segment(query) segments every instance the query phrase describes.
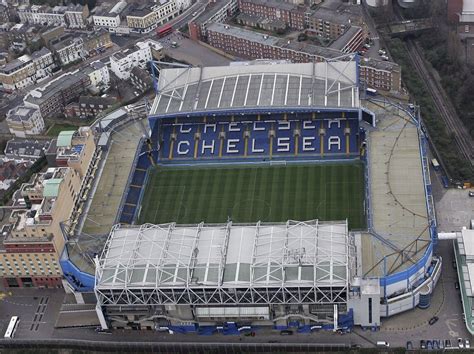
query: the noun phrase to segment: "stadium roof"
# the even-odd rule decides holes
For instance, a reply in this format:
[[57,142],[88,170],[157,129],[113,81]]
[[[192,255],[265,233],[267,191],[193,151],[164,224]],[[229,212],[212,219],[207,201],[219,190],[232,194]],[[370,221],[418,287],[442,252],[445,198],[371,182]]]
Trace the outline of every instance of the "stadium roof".
[[291,221],[280,224],[258,223],[254,225],[234,225],[230,222],[226,224],[214,225],[179,226],[174,224],[148,225],[125,227],[117,225],[112,229],[103,252],[100,258],[96,273],[96,289],[164,288],[221,287],[250,287],[313,286],[322,287],[347,286],[349,275],[350,244],[348,238],[347,222],[321,223],[317,220],[303,222]]
[[321,109],[355,109],[359,107],[359,102],[357,66],[352,56],[348,55],[336,60],[329,60],[324,62],[296,64],[284,63],[270,63],[249,65],[249,62],[238,65],[196,68],[168,68],[160,70],[158,85],[159,90],[150,112],[150,117],[162,117],[182,114],[231,111],[275,109],[279,108],[308,109],[309,107]]

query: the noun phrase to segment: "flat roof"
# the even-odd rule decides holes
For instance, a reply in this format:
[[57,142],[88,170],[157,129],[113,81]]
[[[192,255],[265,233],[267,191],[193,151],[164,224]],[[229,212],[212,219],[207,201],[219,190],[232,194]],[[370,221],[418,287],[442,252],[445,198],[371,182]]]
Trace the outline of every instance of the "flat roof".
[[286,223],[220,224],[177,225],[173,223],[158,225],[147,224],[128,227],[117,225],[112,229],[100,258],[97,273],[96,288],[103,289],[142,288],[210,286],[234,287],[251,286],[279,287],[284,286],[316,286],[321,287],[346,286],[349,278],[349,241],[347,221],[339,222],[321,222],[314,220],[300,222],[291,220]]
[[61,178],[53,178],[45,180],[44,185],[43,196],[46,197],[57,197],[59,193],[59,188],[61,183],[63,179]]
[[305,107],[358,108],[360,103],[357,85],[357,70],[355,60],[347,61],[332,61],[296,64],[286,63],[281,64],[269,63],[250,65],[235,65],[214,67],[190,68],[170,68],[161,70],[158,85],[161,89],[155,99],[149,116],[156,116],[197,111],[202,111],[230,109],[278,107]]
[[[470,256],[474,256],[474,230],[466,229],[461,230],[461,234],[464,246],[464,254],[469,257]],[[472,279],[474,280],[474,276]]]

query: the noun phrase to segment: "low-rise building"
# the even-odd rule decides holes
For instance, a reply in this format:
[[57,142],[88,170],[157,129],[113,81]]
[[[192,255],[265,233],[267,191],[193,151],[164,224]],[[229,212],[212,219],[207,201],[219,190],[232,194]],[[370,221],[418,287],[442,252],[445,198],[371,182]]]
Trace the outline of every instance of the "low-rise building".
[[240,13],[261,17],[272,20],[279,20],[284,22],[287,27],[296,30],[305,30],[305,7],[292,4],[293,3],[274,0],[238,0]]
[[151,7],[147,4],[138,5],[134,4],[129,8],[126,17],[127,25],[131,32],[140,33],[146,33],[150,32],[159,26],[167,22],[178,15],[179,10],[175,0],[169,0],[165,1],[161,1],[155,5],[151,6]]
[[127,6],[127,2],[123,0],[115,3],[109,4],[105,4],[96,8],[92,16],[94,26],[97,28],[103,28],[112,33],[116,33],[121,24],[121,15]]
[[213,23],[223,23],[229,18],[233,17],[239,10],[237,0],[217,0],[215,1],[209,2],[204,11],[188,23],[189,34],[191,39],[205,41],[207,38],[207,26]]
[[145,69],[150,61],[155,57],[151,52],[162,53],[162,45],[155,41],[149,40],[142,42],[138,42],[133,47],[114,53],[110,58],[110,69],[119,79],[126,80],[130,77],[131,70],[135,67],[139,67]]
[[89,76],[78,70],[72,72],[68,72],[50,81],[43,86],[30,91],[24,98],[24,104],[26,106],[38,109],[43,117],[43,119],[62,112],[66,105],[75,100],[87,89],[91,82]]
[[104,89],[108,88],[110,84],[110,76],[108,67],[103,62],[99,61],[94,61],[90,65],[86,67],[81,70],[84,74],[88,75],[91,83],[90,84],[91,87],[97,90]]
[[71,37],[62,40],[56,43],[52,43],[52,47],[58,62],[62,66],[63,66],[85,59],[85,54],[84,49],[83,42],[82,38],[75,37],[71,38]]
[[131,70],[130,75],[130,79],[132,83],[132,85],[142,93],[146,91],[152,87],[152,80],[151,76],[147,71],[142,69],[138,67],[136,67]]
[[94,118],[100,113],[113,107],[117,103],[117,99],[114,97],[83,96],[82,96],[80,96],[78,102],[74,102],[65,107],[65,114],[67,118]]
[[16,180],[27,172],[29,167],[34,163],[28,160],[16,159],[10,159],[6,157],[0,157],[0,196],[3,196],[4,192],[10,188]]
[[[339,57],[343,54],[342,48],[337,50],[330,48],[317,46],[301,42],[282,39],[264,34],[218,23],[215,23],[208,26],[208,43],[214,47],[243,58],[256,59],[279,59],[288,60],[292,62],[299,63],[318,61],[322,61]],[[385,61],[373,60],[368,61],[362,61],[360,64],[360,78],[370,87],[388,91],[400,91],[401,87],[401,71],[399,66],[395,63]]]
[[87,19],[89,15],[89,10],[87,5],[71,5],[67,6],[59,6],[51,7],[44,5],[30,5],[32,6],[22,5],[18,7],[17,12],[21,23],[40,24],[45,25],[43,24],[58,26],[63,26],[69,28],[85,28],[87,24]]
[[104,51],[109,48],[113,46],[113,43],[110,36],[110,32],[102,28],[100,28],[92,32],[87,33],[81,36],[83,43],[83,50],[85,55],[92,56]]
[[10,110],[7,114],[6,120],[10,133],[18,137],[24,138],[29,136],[38,135],[44,132],[45,126],[43,118],[39,110],[21,105],[15,108]]
[[5,156],[10,159],[34,161],[43,156],[44,156],[46,150],[49,148],[50,142],[49,140],[41,140],[21,139],[15,138],[8,141],[5,148],[4,153]]
[[82,206],[88,191],[84,183],[93,173],[97,159],[95,138],[91,129],[86,127],[80,129],[76,132],[63,132],[58,136],[57,145],[57,159],[60,163],[58,168],[50,168],[46,172],[35,175],[30,182],[23,184],[19,191],[15,196],[14,205],[22,205],[24,209],[14,210],[9,217],[10,226],[4,229],[0,237],[0,279],[5,287],[62,287],[62,272],[59,262],[64,246],[66,238],[61,225],[66,222],[70,223],[77,219],[78,212]]
[[0,68],[0,83],[6,91],[11,91],[24,88],[41,80],[50,76],[55,66],[52,54],[47,48],[43,48],[31,55],[24,55],[6,64]]

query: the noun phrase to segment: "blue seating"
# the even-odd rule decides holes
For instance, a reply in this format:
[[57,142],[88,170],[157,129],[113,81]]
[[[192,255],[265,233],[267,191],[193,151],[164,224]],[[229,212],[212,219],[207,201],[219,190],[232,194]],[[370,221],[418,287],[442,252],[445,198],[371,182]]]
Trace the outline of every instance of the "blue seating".
[[[320,158],[346,158],[348,154],[353,157],[359,155],[360,131],[357,116],[349,112],[345,114],[334,112],[322,118],[322,113],[317,114],[316,119],[312,119],[312,113],[294,115],[288,114],[285,121],[283,114],[263,115],[257,121],[257,116],[239,115],[234,117],[235,121],[231,121],[231,117],[207,117],[204,124],[204,119],[190,118],[169,119],[162,121],[156,125],[161,140],[160,151],[157,158],[163,162],[223,159],[264,159],[270,157],[270,130],[274,131],[272,146],[272,157],[287,157],[295,155],[296,143],[295,131],[299,130],[297,158],[303,157]],[[172,157],[170,161],[171,134],[176,133],[176,140],[173,145]],[[200,132],[200,140],[195,140],[196,132]],[[325,129],[325,135],[320,135],[320,128]],[[325,150],[321,153],[321,144]],[[225,138],[220,137],[223,131]]]

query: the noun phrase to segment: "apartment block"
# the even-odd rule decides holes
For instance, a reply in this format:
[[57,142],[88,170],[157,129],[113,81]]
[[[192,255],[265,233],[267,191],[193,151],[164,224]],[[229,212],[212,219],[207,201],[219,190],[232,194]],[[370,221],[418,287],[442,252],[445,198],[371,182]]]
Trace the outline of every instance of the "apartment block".
[[53,55],[47,48],[43,48],[31,55],[24,55],[0,67],[0,82],[5,90],[10,91],[17,89],[27,88],[26,87],[51,76],[52,71],[55,67]]
[[25,106],[38,109],[43,117],[43,119],[62,112],[66,105],[75,100],[86,90],[91,83],[89,76],[78,70],[72,72],[68,72],[52,80],[43,86],[30,91],[24,98],[24,102]]
[[136,67],[131,70],[130,77],[131,82],[133,86],[141,92],[145,92],[146,91],[152,87],[152,80],[151,76],[147,71],[142,69],[138,67]]
[[162,44],[152,40],[148,40],[143,42],[138,42],[133,47],[114,53],[110,58],[110,69],[117,77],[123,80],[127,80],[130,76],[131,70],[135,67],[139,67],[146,70],[147,65],[154,57],[152,50],[157,53],[161,53],[162,49]]
[[2,230],[0,237],[0,279],[5,287],[62,287],[62,273],[59,262],[65,243],[65,236],[61,227],[61,223],[69,223],[77,217],[78,211],[81,207],[87,190],[85,183],[93,172],[98,159],[95,147],[95,138],[90,128],[86,127],[74,132],[63,132],[59,134],[57,142],[57,158],[62,162],[61,167],[48,169],[46,172],[35,175],[30,182],[23,184],[19,191],[15,194],[14,205],[25,207],[13,211],[9,219],[10,225]]
[[274,0],[238,0],[239,8],[241,13],[264,18],[283,21],[288,28],[301,31],[305,29],[305,7],[292,4],[292,3]]
[[45,126],[43,118],[39,110],[21,105],[15,108],[10,110],[7,114],[6,120],[10,133],[18,137],[24,138],[29,136],[38,135],[44,132]]
[[[295,63],[300,63],[318,61],[339,57],[343,54],[340,50],[312,45],[303,42],[291,41],[232,26],[215,23],[208,26],[208,43],[214,47],[243,58],[254,59],[277,59],[288,60]],[[388,91],[400,91],[401,87],[401,71],[399,66],[394,63],[376,60],[371,60],[360,63],[360,77],[361,81],[365,81],[369,87],[375,88]]]
[[222,23],[233,16],[237,13],[239,9],[237,0],[216,0],[209,3],[203,12],[191,21],[188,24],[189,34],[191,39],[205,41],[207,38],[207,26],[213,23]]

